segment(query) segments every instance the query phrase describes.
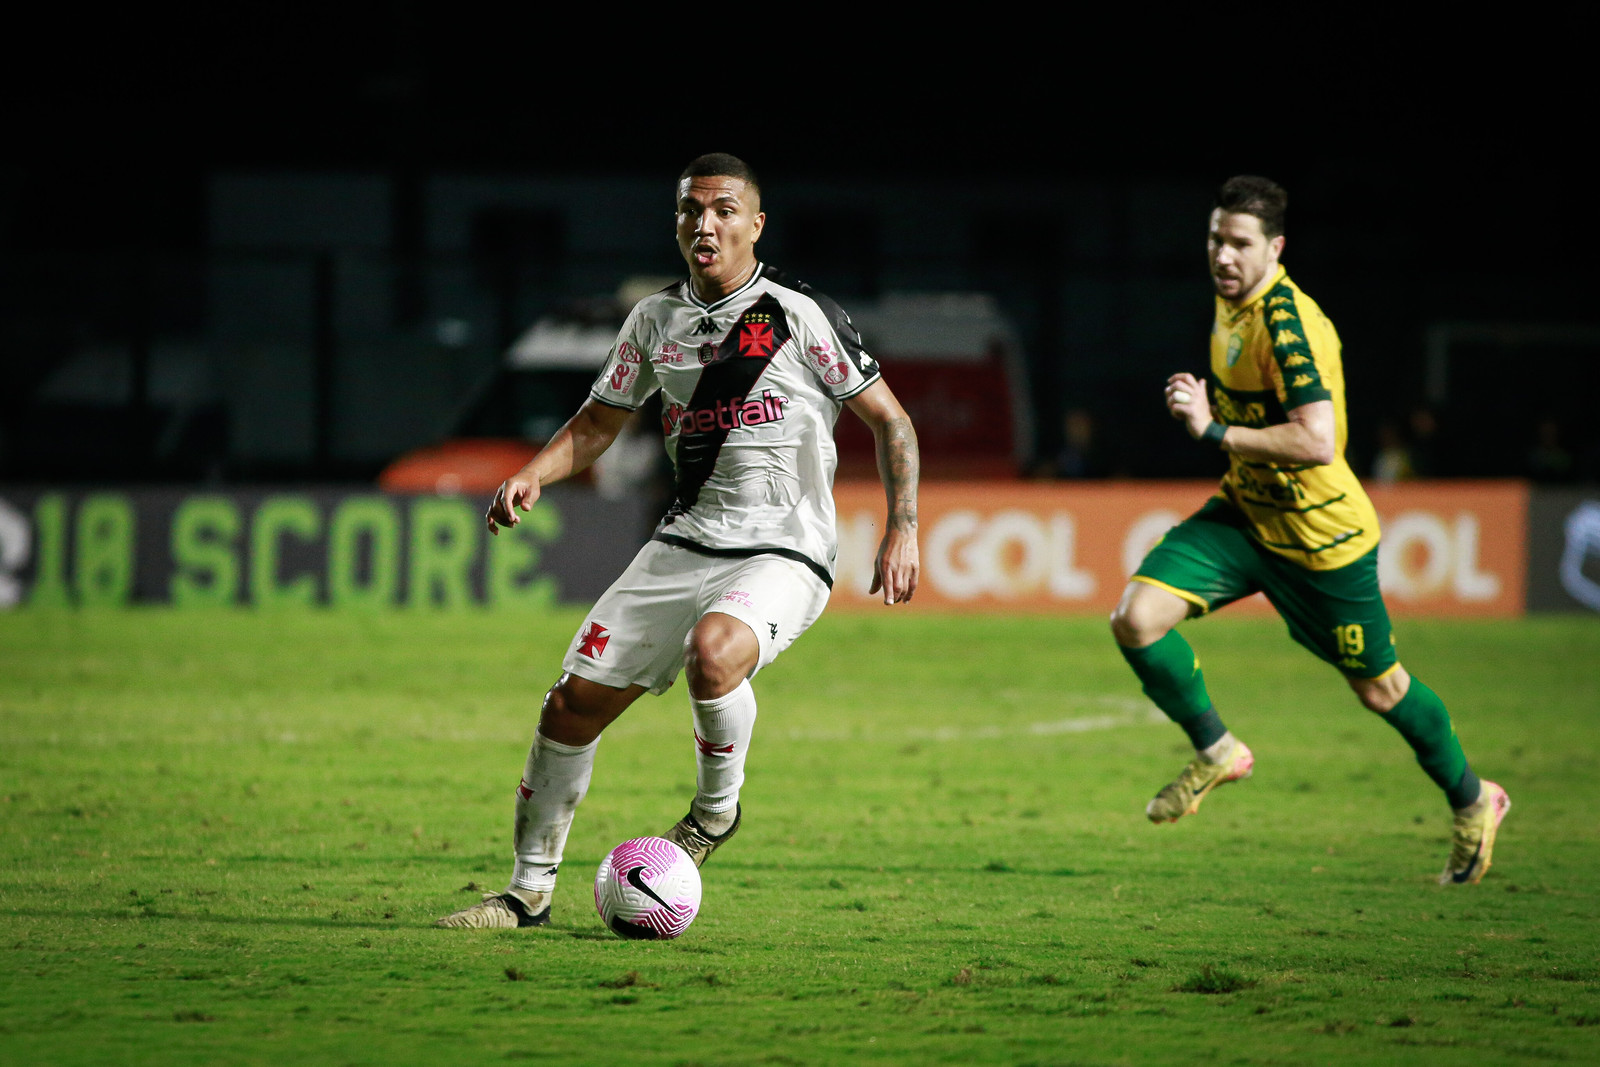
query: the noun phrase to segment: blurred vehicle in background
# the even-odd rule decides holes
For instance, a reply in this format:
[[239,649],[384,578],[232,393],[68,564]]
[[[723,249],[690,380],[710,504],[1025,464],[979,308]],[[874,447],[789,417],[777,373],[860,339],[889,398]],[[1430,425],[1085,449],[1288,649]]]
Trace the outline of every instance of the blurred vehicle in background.
[[[1012,328],[990,295],[978,293],[889,294],[874,302],[858,302],[849,309],[868,351],[876,358],[917,428],[924,478],[1018,478],[1032,447],[1031,407],[1026,398],[1025,366]],[[381,472],[378,485],[389,492],[489,494],[529,459],[583,403],[633,302],[668,283],[669,279],[635,279],[614,295],[564,307],[538,320],[510,346],[497,370],[467,399],[443,441],[401,455]],[[599,462],[580,477],[606,495],[628,494],[664,474],[659,423],[653,404],[643,408]],[[859,419],[841,417],[836,432],[841,478],[874,477],[876,463],[872,434]]]
[[[917,433],[924,479],[1012,479],[1020,477],[1032,454],[1034,434],[1027,370],[1016,331],[991,294],[974,292],[888,293],[876,301],[850,305],[849,310],[868,352],[881,363],[884,375],[912,419]],[[836,429],[841,478],[875,478],[875,451],[870,431],[858,418],[841,416]]]
[[506,478],[526,463],[583,403],[629,310],[618,298],[604,297],[563,307],[536,322],[510,345],[497,369],[475,389],[451,420],[451,430],[443,440],[401,455],[379,474],[379,486],[387,491],[407,493],[493,493]]

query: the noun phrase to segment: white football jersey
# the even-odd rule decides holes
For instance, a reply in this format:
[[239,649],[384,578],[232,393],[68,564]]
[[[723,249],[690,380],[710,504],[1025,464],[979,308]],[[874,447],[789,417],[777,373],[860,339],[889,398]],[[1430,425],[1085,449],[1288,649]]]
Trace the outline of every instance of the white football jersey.
[[641,300],[630,313],[590,394],[597,402],[634,411],[660,389],[665,446],[675,471],[674,499],[653,538],[718,556],[783,555],[804,563],[831,585],[837,546],[832,488],[837,459],[832,430],[843,403],[881,378],[848,315],[827,297],[760,263],[750,281],[734,293],[708,304],[696,297],[687,279]]

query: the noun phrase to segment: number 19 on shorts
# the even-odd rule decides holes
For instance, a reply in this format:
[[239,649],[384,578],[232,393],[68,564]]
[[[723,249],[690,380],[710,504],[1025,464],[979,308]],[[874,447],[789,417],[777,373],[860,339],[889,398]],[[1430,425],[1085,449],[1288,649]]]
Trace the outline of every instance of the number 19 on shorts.
[[1364,632],[1361,624],[1336,625],[1333,629],[1339,655],[1344,656],[1352,656],[1361,654],[1365,648]]

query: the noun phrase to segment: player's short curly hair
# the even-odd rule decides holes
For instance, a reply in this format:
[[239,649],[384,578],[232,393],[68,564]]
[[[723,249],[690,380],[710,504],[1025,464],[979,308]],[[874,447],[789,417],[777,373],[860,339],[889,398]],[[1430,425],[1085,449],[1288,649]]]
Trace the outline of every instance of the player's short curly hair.
[[741,159],[728,153],[710,153],[699,156],[689,163],[680,175],[678,181],[698,177],[732,177],[743,181],[759,195],[760,183],[753,168]]
[[1264,236],[1270,238],[1284,234],[1288,199],[1288,193],[1284,188],[1268,178],[1252,175],[1238,175],[1225,181],[1217,192],[1214,207],[1228,213],[1249,214],[1259,218]]

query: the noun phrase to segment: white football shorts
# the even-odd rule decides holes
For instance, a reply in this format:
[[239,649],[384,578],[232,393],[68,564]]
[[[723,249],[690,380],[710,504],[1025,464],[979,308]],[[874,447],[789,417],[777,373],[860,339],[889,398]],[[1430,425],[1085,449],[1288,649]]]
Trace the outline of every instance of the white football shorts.
[[671,687],[682,667],[687,638],[700,618],[710,612],[725,613],[748,624],[759,640],[760,652],[756,672],[768,665],[814,623],[825,608],[831,590],[806,565],[774,554],[727,559],[652,540],[642,548],[629,566],[595,604],[574,639],[563,662],[563,670],[588,680],[620,688],[636,683],[659,695]]

